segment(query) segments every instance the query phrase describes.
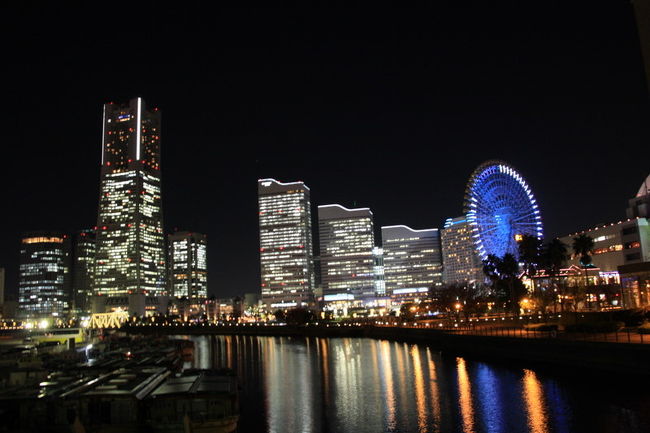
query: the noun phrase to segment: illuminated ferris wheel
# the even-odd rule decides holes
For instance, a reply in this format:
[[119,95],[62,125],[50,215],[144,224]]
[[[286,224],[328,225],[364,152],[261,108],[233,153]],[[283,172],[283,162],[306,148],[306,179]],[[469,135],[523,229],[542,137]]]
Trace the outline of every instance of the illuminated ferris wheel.
[[496,160],[491,160],[480,165],[472,174],[467,184],[464,206],[476,251],[482,260],[486,259],[488,254],[493,254],[502,258],[506,253],[510,253],[518,257],[517,239],[524,234],[535,236],[541,239],[543,235],[543,230],[541,216],[535,199],[530,187],[521,175],[510,164]]

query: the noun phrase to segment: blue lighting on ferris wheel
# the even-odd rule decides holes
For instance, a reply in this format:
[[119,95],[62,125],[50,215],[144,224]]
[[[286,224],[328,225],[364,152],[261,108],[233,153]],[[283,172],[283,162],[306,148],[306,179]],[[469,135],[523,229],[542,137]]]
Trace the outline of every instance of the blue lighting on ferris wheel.
[[481,259],[486,259],[488,254],[493,254],[502,258],[506,253],[510,253],[518,257],[518,249],[515,235],[532,235],[541,239],[543,235],[543,230],[540,212],[531,189],[522,176],[510,165],[502,161],[486,161],[478,167],[471,176],[467,186],[465,200],[465,210],[476,250]]

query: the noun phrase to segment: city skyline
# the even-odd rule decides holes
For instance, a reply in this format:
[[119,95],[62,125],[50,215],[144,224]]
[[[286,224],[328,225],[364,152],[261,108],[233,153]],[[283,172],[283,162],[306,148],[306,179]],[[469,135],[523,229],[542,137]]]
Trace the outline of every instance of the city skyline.
[[[259,287],[256,179],[301,180],[312,188],[312,214],[320,203],[339,203],[347,207],[370,207],[375,214],[375,228],[393,224],[442,228],[446,218],[462,215],[464,186],[474,167],[486,160],[499,157],[513,164],[529,182],[540,205],[547,239],[624,219],[626,206],[648,174],[646,167],[650,112],[632,6],[612,1],[586,8],[570,5],[531,8],[485,10],[485,20],[470,18],[470,25],[454,27],[468,16],[461,10],[446,6],[418,18],[409,13],[380,16],[375,26],[360,32],[355,16],[342,17],[339,31],[314,35],[328,24],[326,17],[296,20],[276,12],[251,14],[251,24],[270,31],[269,17],[293,23],[279,33],[267,32],[268,39],[246,38],[232,46],[216,44],[219,57],[206,48],[250,17],[233,12],[218,31],[184,22],[180,28],[195,28],[183,38],[163,26],[170,17],[159,11],[157,22],[127,35],[144,36],[159,63],[149,64],[126,52],[121,63],[142,66],[142,73],[119,74],[102,68],[106,51],[94,48],[123,44],[96,32],[53,31],[47,10],[36,16],[20,49],[7,52],[13,81],[3,113],[3,139],[16,153],[15,161],[27,162],[27,175],[16,178],[8,168],[0,174],[12,210],[3,212],[0,264],[7,272],[7,292],[16,296],[20,232],[35,230],[60,230],[69,233],[96,225],[102,103],[140,97],[164,111],[162,155],[166,234],[178,229],[205,233],[218,248],[210,251],[210,293],[227,297]],[[293,73],[296,62],[307,72]],[[515,17],[526,12],[526,25]],[[552,31],[538,32],[552,21]],[[408,30],[413,27],[426,29],[419,34]],[[234,72],[223,71],[228,61]]]

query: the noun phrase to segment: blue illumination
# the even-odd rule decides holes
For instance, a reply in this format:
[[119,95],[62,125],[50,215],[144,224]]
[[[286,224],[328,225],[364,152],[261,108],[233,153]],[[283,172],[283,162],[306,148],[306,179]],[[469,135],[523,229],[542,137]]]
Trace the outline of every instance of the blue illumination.
[[508,252],[518,257],[518,250],[514,235],[521,234],[533,235],[541,239],[542,235],[542,223],[540,213],[536,201],[530,188],[521,175],[510,165],[501,161],[489,161],[479,166],[471,176],[466,189],[465,208],[475,247],[481,259],[485,259],[489,253],[501,257]]

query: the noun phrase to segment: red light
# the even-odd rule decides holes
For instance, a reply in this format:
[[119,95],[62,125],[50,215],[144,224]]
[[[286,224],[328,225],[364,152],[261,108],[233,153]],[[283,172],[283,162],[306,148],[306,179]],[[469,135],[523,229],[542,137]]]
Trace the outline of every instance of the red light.
[[107,228],[107,226],[103,226],[102,229],[102,230],[106,230]]
[[264,250],[264,248],[260,248],[260,252],[263,252]]
[[107,162],[107,166],[110,166],[112,164],[109,162]]

